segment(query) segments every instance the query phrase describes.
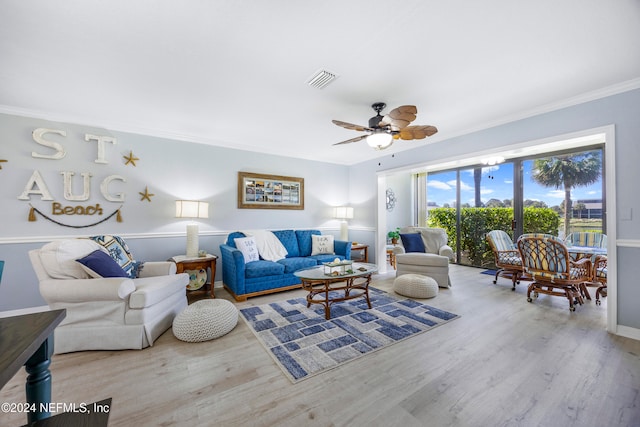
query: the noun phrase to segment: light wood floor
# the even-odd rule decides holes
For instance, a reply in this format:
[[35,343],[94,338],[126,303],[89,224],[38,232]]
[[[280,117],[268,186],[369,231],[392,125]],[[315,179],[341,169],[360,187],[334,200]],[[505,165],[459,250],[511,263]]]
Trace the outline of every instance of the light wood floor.
[[[509,280],[501,279],[493,286],[492,277],[472,268],[452,266],[452,286],[425,303],[459,314],[460,318],[440,327],[294,385],[290,383],[256,339],[242,319],[231,333],[217,340],[195,344],[179,342],[169,330],[150,348],[140,351],[86,352],[54,356],[51,368],[53,376],[53,401],[67,403],[91,402],[113,397],[110,426],[501,426],[640,426],[640,341],[617,337],[606,333],[606,298],[600,307],[589,301],[571,314],[566,299],[542,295],[532,303],[526,302],[526,282],[512,292]],[[0,392],[0,402],[24,402],[25,373],[21,371]],[[302,290],[251,299],[237,306],[256,305],[302,294]],[[20,425],[27,421],[25,414],[0,414],[0,425]],[[374,287],[391,290],[393,273],[375,277]],[[217,297],[231,299],[225,291],[217,289]]]

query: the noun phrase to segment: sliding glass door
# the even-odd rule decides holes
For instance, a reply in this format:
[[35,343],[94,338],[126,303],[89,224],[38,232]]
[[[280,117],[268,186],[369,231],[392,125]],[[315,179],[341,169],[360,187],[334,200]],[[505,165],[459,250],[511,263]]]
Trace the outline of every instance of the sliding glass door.
[[504,225],[510,227],[513,216],[513,163],[478,165],[470,168],[427,174],[427,225],[446,228],[449,238],[449,243],[456,254],[457,262],[464,265],[482,266],[492,262],[492,258],[487,256],[487,244],[484,236],[488,229]]
[[604,231],[606,200],[604,190],[603,149],[599,146],[585,150],[557,153],[531,158],[517,158],[504,161],[500,159],[488,160],[483,164],[451,170],[430,172],[425,175],[426,201],[426,221],[418,221],[429,226],[445,228],[459,264],[489,268],[493,267],[493,257],[485,238],[487,232],[496,229],[504,230],[515,240],[523,233],[541,232],[564,237],[569,231]]

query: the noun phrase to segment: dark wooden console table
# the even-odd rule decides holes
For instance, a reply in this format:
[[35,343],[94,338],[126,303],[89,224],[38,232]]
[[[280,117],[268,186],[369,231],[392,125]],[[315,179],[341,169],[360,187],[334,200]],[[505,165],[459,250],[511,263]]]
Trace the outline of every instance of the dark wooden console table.
[[29,423],[51,416],[49,411],[40,411],[41,406],[47,406],[51,401],[51,376],[49,368],[53,351],[53,332],[55,328],[66,316],[66,310],[49,311],[10,317],[0,319],[0,389],[19,371],[23,364],[28,374],[26,381],[26,402],[33,405],[34,411],[28,411],[27,419]]

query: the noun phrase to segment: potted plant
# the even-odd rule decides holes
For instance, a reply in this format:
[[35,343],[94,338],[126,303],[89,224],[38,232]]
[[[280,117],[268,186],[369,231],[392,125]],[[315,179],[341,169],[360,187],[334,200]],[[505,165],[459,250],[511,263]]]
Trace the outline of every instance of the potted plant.
[[391,243],[395,245],[400,237],[400,229],[398,226],[396,229],[388,232],[387,236],[390,240],[391,238]]

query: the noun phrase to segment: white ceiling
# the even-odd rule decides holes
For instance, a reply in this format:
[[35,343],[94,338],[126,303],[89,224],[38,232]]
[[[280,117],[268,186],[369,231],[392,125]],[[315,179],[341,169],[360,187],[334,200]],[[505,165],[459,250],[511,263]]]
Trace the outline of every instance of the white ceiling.
[[[406,0],[399,2],[372,0],[328,0],[312,2],[289,0],[109,0],[0,0],[0,112],[17,114],[228,147],[345,164],[353,164],[553,108],[640,86],[640,0],[548,0],[526,1],[500,0]],[[413,124],[438,126],[439,134],[425,140],[396,142],[390,149],[377,153],[363,141],[337,147],[332,144],[361,134],[331,124],[332,119],[365,125],[374,114],[371,103],[385,101],[389,109],[406,104],[417,105],[418,117]],[[323,89],[312,88],[305,83],[320,68],[335,73],[340,77]]]

